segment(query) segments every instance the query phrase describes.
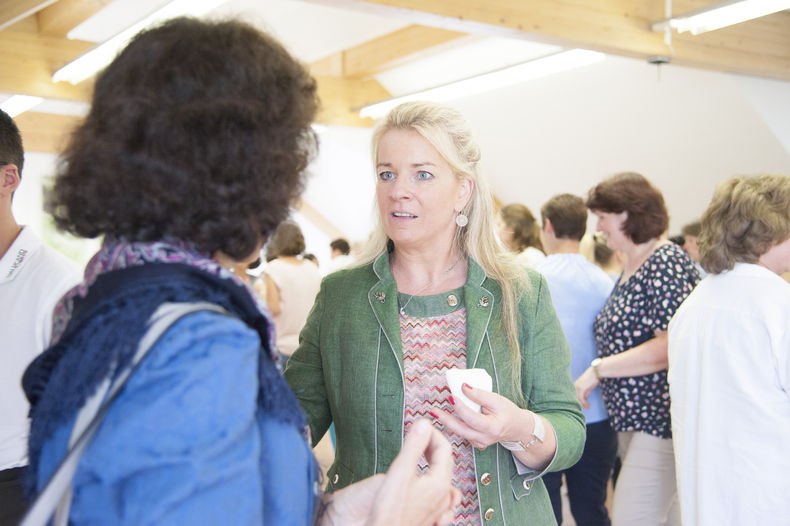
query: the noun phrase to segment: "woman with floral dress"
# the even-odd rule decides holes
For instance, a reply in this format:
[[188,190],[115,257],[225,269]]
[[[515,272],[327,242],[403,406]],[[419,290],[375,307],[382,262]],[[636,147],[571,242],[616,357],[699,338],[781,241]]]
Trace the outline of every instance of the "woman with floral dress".
[[627,261],[614,289],[593,325],[599,355],[575,382],[579,399],[586,408],[589,393],[600,383],[611,422],[618,435],[622,464],[613,501],[612,518],[615,526],[679,524],[670,419],[670,404],[667,380],[667,326],[674,313],[699,280],[699,275],[692,261],[682,249],[662,237],[668,226],[668,215],[662,194],[642,174],[621,173],[604,180],[590,191],[586,205],[598,218],[597,230],[606,235],[608,248],[622,251]]

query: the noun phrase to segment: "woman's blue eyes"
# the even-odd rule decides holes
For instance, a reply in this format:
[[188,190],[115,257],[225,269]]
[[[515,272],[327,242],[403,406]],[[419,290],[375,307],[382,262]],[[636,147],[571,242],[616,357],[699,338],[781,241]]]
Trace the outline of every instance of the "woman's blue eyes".
[[[415,176],[419,180],[429,180],[434,178],[433,174],[429,172],[425,171],[418,171]],[[379,178],[383,181],[387,181],[391,180],[395,178],[395,174],[390,171],[384,171],[379,173]]]

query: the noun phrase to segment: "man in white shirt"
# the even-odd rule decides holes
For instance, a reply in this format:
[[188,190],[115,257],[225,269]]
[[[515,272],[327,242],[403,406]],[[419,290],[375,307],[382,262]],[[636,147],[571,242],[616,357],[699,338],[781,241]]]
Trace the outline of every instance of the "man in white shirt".
[[25,509],[20,482],[22,468],[27,464],[28,404],[21,386],[21,376],[28,365],[49,343],[52,326],[52,314],[55,304],[65,292],[79,281],[79,275],[74,265],[64,257],[41,242],[30,228],[17,224],[11,209],[13,194],[20,184],[24,158],[21,136],[13,120],[0,109],[0,307],[2,311],[0,318],[0,416],[0,524],[17,524]]
[[330,244],[330,260],[327,265],[327,270],[325,274],[330,274],[348,266],[353,262],[353,258],[350,254],[351,248],[349,242],[343,238],[335,238]]
[[683,526],[702,526],[724,524],[790,524],[790,496],[786,479],[790,470],[790,456],[787,449],[790,438],[790,285],[779,276],[790,269],[790,178],[780,176],[736,177],[719,185],[703,218],[699,242],[701,263],[710,273],[679,307],[668,327],[669,380],[673,438],[680,505]]
[[[580,242],[586,230],[587,210],[583,198],[569,194],[561,194],[550,199],[541,209],[542,224],[541,239],[548,256],[534,267],[545,276],[558,317],[571,349],[571,375],[574,380],[583,373],[598,355],[593,332],[594,319],[603,306],[613,287],[613,281],[604,271],[580,254]],[[557,522],[562,523],[560,491],[563,475],[565,476],[571,510],[577,524],[588,526],[609,526],[610,520],[606,506],[607,486],[617,451],[617,437],[615,431],[610,427],[600,388],[596,388],[589,397],[590,409],[583,409],[587,423],[587,439],[581,459],[576,465],[562,472],[550,473],[543,477],[551,500]]]

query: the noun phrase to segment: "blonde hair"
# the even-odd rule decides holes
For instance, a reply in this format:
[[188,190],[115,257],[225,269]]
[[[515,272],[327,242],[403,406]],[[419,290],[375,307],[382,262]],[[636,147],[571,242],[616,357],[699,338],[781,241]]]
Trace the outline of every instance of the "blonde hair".
[[790,238],[790,177],[775,175],[762,175],[749,177],[736,177],[719,184],[710,203],[701,220],[702,227],[698,240],[701,265],[709,272],[716,274],[732,269],[737,262],[754,263],[774,245]]
[[[431,144],[449,165],[459,180],[469,179],[473,182],[472,195],[462,211],[469,219],[467,227],[456,227],[454,242],[460,251],[476,261],[488,277],[498,282],[502,290],[502,320],[510,352],[510,360],[513,371],[513,390],[519,402],[524,402],[521,386],[521,358],[518,336],[517,306],[521,295],[529,286],[522,268],[500,242],[496,235],[494,204],[487,180],[478,173],[478,164],[481,156],[479,147],[473,137],[468,123],[458,111],[450,107],[430,102],[407,102],[396,107],[377,125],[372,138],[372,153],[375,164],[379,144],[383,136],[392,129],[415,131]],[[389,240],[379,218],[369,241],[359,260],[360,264],[370,263],[386,250]]]

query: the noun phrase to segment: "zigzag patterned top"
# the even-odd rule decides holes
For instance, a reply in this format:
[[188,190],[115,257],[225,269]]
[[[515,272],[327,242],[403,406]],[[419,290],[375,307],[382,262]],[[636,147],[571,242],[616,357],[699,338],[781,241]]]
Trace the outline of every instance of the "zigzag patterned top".
[[[427,413],[437,408],[451,413],[454,409],[448,399],[450,392],[444,373],[449,368],[466,368],[466,310],[461,301],[458,301],[458,310],[436,316],[415,316],[402,313],[399,318],[403,352],[405,391],[404,434],[408,434],[411,424],[418,418],[434,419]],[[434,420],[434,425],[439,429],[452,445],[455,464],[452,483],[462,494],[461,504],[455,511],[454,526],[481,525],[473,449],[468,441],[444,428]],[[435,297],[414,297],[415,310],[424,310],[425,303],[418,300],[431,300]],[[427,471],[427,462],[422,458],[419,467],[420,472]],[[448,297],[444,293],[442,302]]]

